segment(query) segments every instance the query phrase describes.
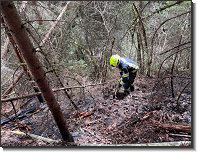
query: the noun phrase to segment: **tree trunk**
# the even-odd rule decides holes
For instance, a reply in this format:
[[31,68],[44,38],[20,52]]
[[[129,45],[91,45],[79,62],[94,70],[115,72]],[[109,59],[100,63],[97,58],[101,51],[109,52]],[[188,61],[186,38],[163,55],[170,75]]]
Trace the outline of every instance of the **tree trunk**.
[[141,27],[142,33],[144,40],[145,48],[144,46],[145,51],[147,54],[147,59],[148,57],[147,62],[147,70],[146,75],[149,76],[150,76],[151,69],[152,59],[152,51],[149,51],[148,48],[148,43],[146,34],[146,30],[143,22],[142,21],[142,17],[138,10],[136,5],[135,4],[134,2],[133,4],[134,8],[136,11],[139,17],[139,24]]
[[31,42],[28,36],[24,25],[23,25],[20,17],[13,2],[11,1],[2,1],[1,4],[2,15],[11,33],[23,56],[32,74],[34,79],[38,86],[53,116],[58,127],[63,138],[63,140],[67,140],[71,142],[74,140],[69,132],[67,125],[62,113],[59,105],[50,86],[43,67],[36,54],[36,51]]

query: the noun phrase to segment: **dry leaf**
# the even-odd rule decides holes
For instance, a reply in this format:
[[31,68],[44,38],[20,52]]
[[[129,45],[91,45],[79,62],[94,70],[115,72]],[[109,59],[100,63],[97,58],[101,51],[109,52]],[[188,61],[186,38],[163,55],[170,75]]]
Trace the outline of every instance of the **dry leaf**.
[[91,121],[90,120],[88,116],[86,120],[87,123]]

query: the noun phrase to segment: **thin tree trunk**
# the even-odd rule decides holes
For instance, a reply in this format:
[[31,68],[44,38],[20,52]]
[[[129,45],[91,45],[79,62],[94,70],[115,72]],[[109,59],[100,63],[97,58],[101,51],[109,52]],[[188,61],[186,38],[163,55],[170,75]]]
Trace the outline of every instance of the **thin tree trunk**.
[[146,75],[148,76],[152,75],[151,74],[150,75],[151,71],[152,57],[152,51],[149,51],[148,48],[148,44],[147,40],[146,31],[144,24],[143,24],[141,15],[138,10],[134,2],[133,4],[134,8],[136,11],[138,15],[140,21],[139,22],[142,30],[144,41],[145,47],[144,48],[146,53],[147,51],[147,59],[148,57],[147,62],[147,70]]
[[66,122],[64,118],[60,107],[55,97],[51,87],[45,73],[43,66],[39,60],[36,54],[36,51],[31,42],[29,38],[24,25],[23,25],[20,17],[13,2],[11,1],[2,1],[1,3],[1,7],[2,15],[15,41],[23,55],[28,67],[29,67],[30,71],[42,94],[53,116],[58,127],[63,138],[63,140],[67,140],[71,142],[73,141],[73,139],[68,129]]
[[141,52],[141,48],[140,43],[141,45],[140,40],[140,34],[141,33],[137,32],[137,40],[138,44],[137,53],[137,62],[140,68],[140,74],[142,74],[142,68],[141,70],[142,64]]
[[[171,70],[171,76],[172,74],[171,81],[171,85],[172,97],[174,98],[175,97],[174,93],[173,80],[173,74],[175,62],[177,58],[177,53],[176,53],[173,64]],[[181,44],[182,36],[182,34],[179,41],[179,44]],[[179,51],[179,47],[178,46],[177,51]]]

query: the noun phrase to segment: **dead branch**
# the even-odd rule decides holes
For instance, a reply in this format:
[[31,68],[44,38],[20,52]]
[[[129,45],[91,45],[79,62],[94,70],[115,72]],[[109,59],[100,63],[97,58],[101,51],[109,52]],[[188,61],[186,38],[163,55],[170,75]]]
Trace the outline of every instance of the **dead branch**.
[[187,79],[191,79],[191,77],[187,77],[175,75],[167,75],[167,76],[162,78],[161,80],[163,80],[167,78],[175,77]]
[[182,90],[177,99],[177,105],[179,108],[178,104],[179,106],[179,102],[178,102],[180,97],[183,92],[191,82],[191,79],[185,86]]
[[[158,10],[147,16],[141,18],[141,20],[138,20],[139,16],[139,14],[127,30],[121,39],[122,41],[127,34],[128,32],[129,31],[134,28],[133,27],[135,28],[136,25],[140,22],[145,19],[147,19],[155,14],[160,13],[158,12],[164,11],[164,10],[173,6],[177,4],[180,4],[184,1],[177,1],[177,2],[173,4],[168,6],[163,6],[165,7],[161,8]],[[143,10],[145,8],[144,6]]]
[[[18,74],[20,75],[16,78],[15,79],[14,81],[3,94],[1,98],[2,101],[6,96],[7,95],[10,93],[13,87],[19,80],[21,78],[25,71],[23,70]],[[11,99],[10,101],[12,101]]]
[[154,12],[148,16],[147,16],[142,19],[145,19],[151,17],[151,16],[164,10],[173,6],[177,4],[180,4],[184,1],[177,1],[177,2],[168,6],[165,6]]
[[[36,93],[28,95],[17,97],[10,98],[4,99],[2,95],[1,102],[7,102],[16,100],[21,99],[28,98],[40,95],[41,93],[42,92],[37,92],[39,93]],[[93,84],[81,86],[66,87],[62,88],[54,89],[51,90],[54,92],[55,92],[59,91],[72,89],[77,88],[84,88],[90,86],[102,85],[106,83],[100,83],[98,84]]]
[[154,126],[163,128],[167,130],[174,130],[184,132],[191,133],[191,126],[178,125],[166,124],[159,123],[159,122],[153,119],[151,119],[152,122]]
[[83,128],[83,130],[89,133],[101,141],[103,141],[103,140],[90,131],[87,129]]
[[159,111],[152,111],[147,114],[142,118],[139,119],[142,121],[148,118],[153,114],[157,113]]
[[[31,137],[31,138],[35,138],[35,139],[44,141],[52,144],[53,143],[57,143],[60,141],[56,140],[55,140],[47,138],[33,134],[21,132],[22,131],[10,131],[10,133],[14,133],[20,135],[27,135]],[[6,131],[1,131],[1,133],[4,133]]]
[[81,119],[82,118],[90,116],[90,115],[94,114],[94,111],[84,112],[80,111],[76,113],[74,117]]
[[40,45],[41,46],[46,42],[49,37],[50,34],[57,24],[59,20],[60,20],[64,13],[67,9],[68,8],[68,4],[71,2],[69,1],[68,0],[67,4],[62,11],[55,22],[52,26],[49,31],[46,35],[45,37],[42,41]]
[[169,122],[172,123],[172,121],[167,112],[166,115],[168,119]]
[[[189,13],[191,13],[191,11],[190,11],[183,13],[174,17],[168,19],[161,23],[159,27],[156,29],[154,33],[151,41],[151,45],[153,46],[153,41],[154,43],[155,36],[157,32],[160,28],[160,27],[166,23],[167,22],[171,20],[186,14]],[[153,49],[153,48],[152,47],[152,49]]]
[[176,46],[166,51],[159,54],[160,55],[162,55],[172,50],[181,46],[183,46],[192,42],[190,41],[183,43]]
[[168,135],[173,136],[184,137],[191,138],[191,135],[187,135],[179,134],[170,134]]
[[158,79],[160,74],[161,68],[162,66],[165,61],[169,58],[175,54],[177,54],[177,53],[189,48],[191,48],[191,46],[187,47],[186,47],[171,54],[163,60],[159,68],[158,75]]

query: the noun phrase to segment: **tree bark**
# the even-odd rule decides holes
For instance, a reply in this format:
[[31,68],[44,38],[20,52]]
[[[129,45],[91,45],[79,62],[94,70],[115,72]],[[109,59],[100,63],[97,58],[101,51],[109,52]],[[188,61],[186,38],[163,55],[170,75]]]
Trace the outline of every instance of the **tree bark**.
[[11,33],[23,56],[29,68],[31,73],[41,92],[53,116],[58,127],[63,138],[63,140],[67,140],[73,143],[73,139],[69,131],[65,120],[61,111],[61,109],[55,97],[51,87],[46,76],[43,66],[39,60],[36,54],[36,50],[33,46],[29,38],[24,25],[23,25],[20,17],[13,2],[11,1],[2,1],[1,3],[1,7],[2,15]]

